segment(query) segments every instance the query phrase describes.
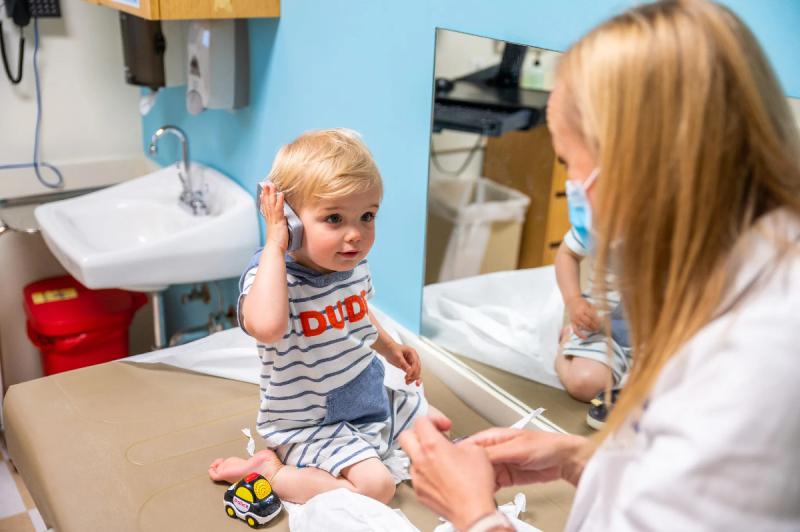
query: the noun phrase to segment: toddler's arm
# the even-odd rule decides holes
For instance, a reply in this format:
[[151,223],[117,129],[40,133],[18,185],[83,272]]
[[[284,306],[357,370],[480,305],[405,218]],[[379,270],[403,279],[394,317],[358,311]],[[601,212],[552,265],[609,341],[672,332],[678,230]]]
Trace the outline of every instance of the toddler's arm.
[[283,194],[276,192],[273,185],[268,185],[262,194],[262,208],[267,220],[267,240],[261,256],[253,285],[242,303],[242,317],[245,330],[259,342],[270,344],[277,342],[285,334],[289,317],[288,292],[286,277],[285,255],[288,244],[288,231],[283,208]]
[[373,349],[386,358],[387,362],[404,371],[406,375],[405,381],[407,385],[414,381],[418,385],[422,383],[421,374],[421,364],[419,356],[415,350],[409,346],[395,342],[391,335],[384,330],[372,312],[369,310],[368,315],[370,320],[378,332],[378,337],[372,345]]
[[562,241],[557,251],[555,259],[555,270],[557,283],[563,299],[567,306],[574,300],[582,298],[580,287],[580,264],[583,258],[575,253]]
[[563,240],[555,256],[555,267],[557,283],[566,307],[573,331],[581,337],[586,337],[590,333],[600,328],[600,321],[595,310],[590,303],[583,298],[580,289],[580,263],[584,258],[571,250]]

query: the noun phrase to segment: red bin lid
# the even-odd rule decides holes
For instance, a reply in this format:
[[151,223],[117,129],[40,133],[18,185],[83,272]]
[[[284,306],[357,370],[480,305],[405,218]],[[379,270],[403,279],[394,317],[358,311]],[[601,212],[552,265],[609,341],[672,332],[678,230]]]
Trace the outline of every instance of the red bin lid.
[[145,294],[116,289],[89,290],[70,275],[41,280],[27,285],[24,289],[24,310],[32,328],[41,334],[52,336],[62,336],[95,330],[119,327],[127,327],[135,311],[147,302]]

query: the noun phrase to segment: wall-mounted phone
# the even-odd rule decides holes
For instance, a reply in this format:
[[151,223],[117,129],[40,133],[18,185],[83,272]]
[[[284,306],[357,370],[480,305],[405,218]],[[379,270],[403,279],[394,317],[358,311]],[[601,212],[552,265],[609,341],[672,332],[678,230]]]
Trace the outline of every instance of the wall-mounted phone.
[[12,74],[8,58],[6,51],[2,28],[2,22],[0,22],[0,52],[2,56],[4,67],[9,80],[14,84],[20,83],[22,76],[22,70],[24,55],[24,46],[25,40],[22,32],[22,28],[28,25],[31,18],[52,17],[61,17],[59,0],[5,0],[6,14],[20,29],[20,36],[18,57],[17,74]]
[[59,0],[6,0],[5,4],[8,17],[12,19],[16,25],[21,27],[25,26],[30,22],[30,18],[55,17],[60,17],[61,15]]
[[[303,236],[303,225],[299,217],[289,204],[284,197],[284,213],[286,217],[289,235],[287,251],[293,251],[298,249],[302,246]],[[271,181],[267,180],[257,184],[257,202],[263,216],[265,214],[261,208],[261,198],[263,191]]]

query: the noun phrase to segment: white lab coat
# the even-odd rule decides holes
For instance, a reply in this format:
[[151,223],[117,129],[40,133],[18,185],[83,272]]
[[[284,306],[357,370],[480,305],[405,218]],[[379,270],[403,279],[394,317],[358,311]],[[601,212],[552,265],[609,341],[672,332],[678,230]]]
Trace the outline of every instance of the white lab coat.
[[[720,307],[717,317],[695,335],[663,370],[637,423],[632,419],[602,445],[587,464],[579,484],[567,531],[641,531],[654,530],[689,531],[701,530],[800,531],[800,222],[783,210],[766,216],[747,236],[747,261]],[[791,252],[778,262],[775,234],[791,241]]]

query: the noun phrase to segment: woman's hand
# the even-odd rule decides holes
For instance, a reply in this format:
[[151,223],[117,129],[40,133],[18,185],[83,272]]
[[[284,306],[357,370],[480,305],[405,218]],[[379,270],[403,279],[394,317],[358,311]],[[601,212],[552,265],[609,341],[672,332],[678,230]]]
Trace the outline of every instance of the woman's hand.
[[484,449],[474,444],[462,442],[455,446],[439,432],[450,428],[436,425],[438,421],[422,416],[414,423],[414,427],[401,433],[399,437],[400,444],[411,459],[411,474],[414,489],[421,503],[452,522],[456,529],[463,530],[483,516],[493,512],[496,507],[493,499],[494,487],[494,472]]
[[580,338],[585,339],[590,334],[599,330],[601,326],[601,322],[595,307],[583,297],[577,297],[567,303],[567,313],[573,330]]
[[265,216],[267,224],[267,246],[272,245],[277,246],[281,251],[285,252],[288,247],[288,227],[284,211],[284,197],[283,193],[277,191],[273,183],[269,183],[264,187],[261,197],[261,211]]
[[387,341],[385,347],[380,351],[389,363],[405,372],[405,383],[409,384],[415,381],[418,386],[422,383],[421,374],[421,363],[418,353],[412,348],[406,345],[398,343],[394,341]]
[[463,443],[470,443],[484,448],[494,468],[496,488],[508,486],[552,481],[562,478],[576,485],[582,472],[584,463],[577,458],[577,452],[587,439],[582,437],[566,434],[509,428],[493,428],[478,433],[464,440]]

